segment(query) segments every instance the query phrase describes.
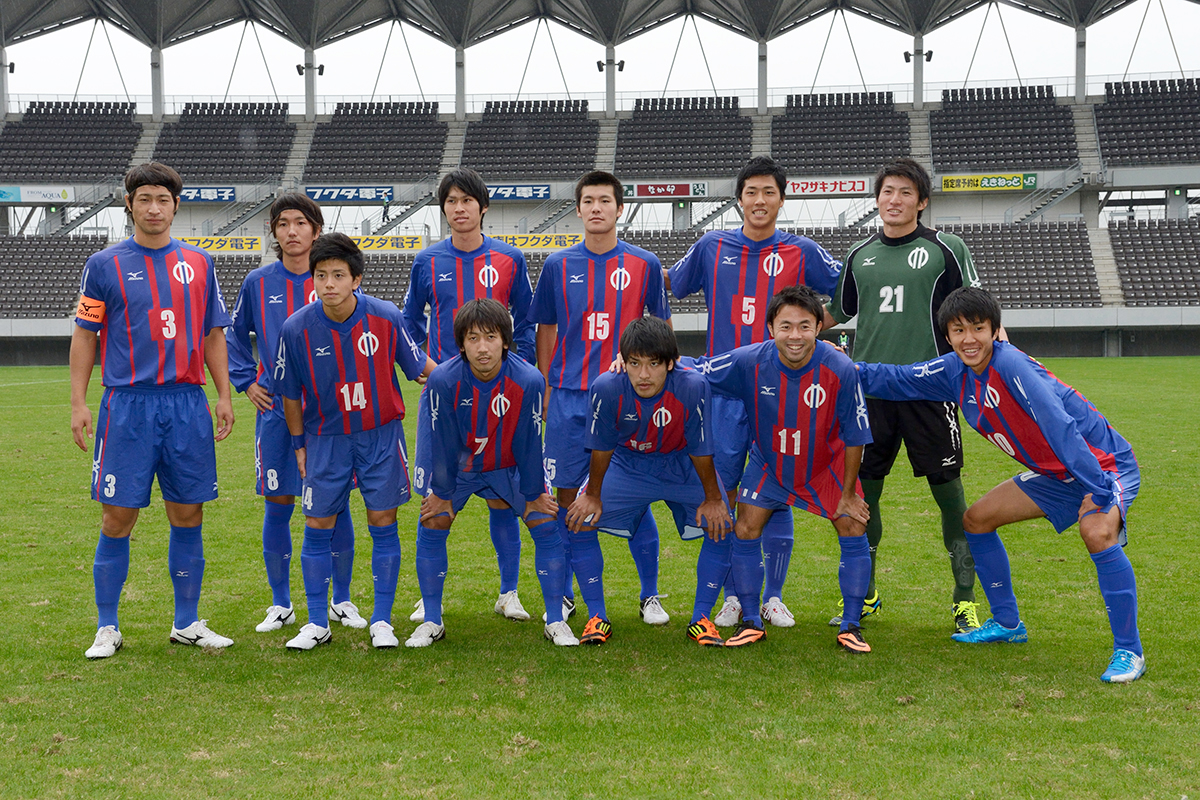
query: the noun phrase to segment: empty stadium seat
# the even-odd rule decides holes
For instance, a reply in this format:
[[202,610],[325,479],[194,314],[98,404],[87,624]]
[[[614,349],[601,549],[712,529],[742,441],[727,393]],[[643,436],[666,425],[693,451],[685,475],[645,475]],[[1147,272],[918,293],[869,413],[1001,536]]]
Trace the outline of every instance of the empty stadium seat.
[[438,120],[438,103],[415,103],[339,103],[330,122],[317,125],[305,170],[305,181],[310,182],[329,182],[366,181],[391,183],[418,180],[438,171],[447,135],[447,124]]
[[1076,163],[1079,157],[1071,109],[1057,104],[1052,86],[1020,87],[1005,86],[982,89],[943,90],[941,110],[930,111],[930,128],[933,164],[937,172],[1025,169],[1061,169]]
[[737,172],[750,157],[752,123],[749,117],[740,116],[738,97],[683,97],[679,98],[649,98],[636,100],[632,118],[622,120],[618,126],[616,148],[616,173],[622,177],[639,178],[665,178],[671,176],[725,176]]
[[503,101],[487,103],[481,120],[470,122],[467,126],[461,163],[482,172],[490,181],[540,178],[573,179],[595,168],[599,122],[588,117],[588,100],[576,101]]
[[1195,78],[1173,80],[1107,83],[1105,103],[1095,105],[1094,110],[1101,155],[1109,165],[1168,164],[1183,163],[1200,165],[1200,85]]
[[772,119],[772,157],[783,165],[789,175],[826,175],[871,174],[882,164],[911,153],[908,115],[895,110],[891,91],[836,94],[788,95],[784,114]]
[[35,102],[29,104],[20,120],[7,123],[0,132],[0,182],[29,183],[62,182],[93,182],[118,181],[126,172],[143,128],[134,121],[134,103]]
[[208,181],[247,183],[281,179],[295,135],[295,125],[288,122],[288,103],[188,103],[178,121],[164,126],[155,148],[154,159],[169,164],[179,172],[186,186]]

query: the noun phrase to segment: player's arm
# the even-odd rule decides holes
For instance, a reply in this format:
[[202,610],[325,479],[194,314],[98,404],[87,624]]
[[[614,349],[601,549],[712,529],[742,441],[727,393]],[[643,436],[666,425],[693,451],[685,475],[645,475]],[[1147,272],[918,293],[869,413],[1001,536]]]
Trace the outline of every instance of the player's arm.
[[234,423],[225,332],[222,328],[212,328],[205,337],[204,346],[205,361],[218,396],[215,412],[217,420],[217,427],[214,439],[219,442],[228,436]]
[[514,260],[516,273],[514,277],[510,301],[510,310],[514,321],[513,338],[515,352],[524,359],[532,363],[537,360],[536,339],[536,325],[529,319],[529,310],[533,301],[533,289],[528,276],[528,268],[524,255],[518,253]]
[[678,299],[682,299],[703,288],[704,269],[703,260],[703,254],[706,248],[701,246],[704,236],[701,240],[692,245],[683,257],[671,267],[663,270],[663,284],[666,290],[670,291]]
[[586,490],[578,495],[569,508],[567,514],[568,529],[573,532],[578,532],[584,528],[592,526],[599,519],[602,512],[601,493],[604,478],[612,458],[613,450],[602,451],[592,450],[590,459],[588,483]]
[[452,498],[456,490],[459,471],[459,457],[466,443],[466,435],[460,424],[454,393],[446,369],[438,371],[426,385],[431,412],[431,428],[433,460],[429,477],[430,492],[421,502],[419,520],[423,523],[443,514],[453,520],[455,515],[452,505]]
[[716,541],[721,541],[732,527],[732,521],[724,494],[721,489],[712,455],[701,456],[691,455],[690,457],[705,492],[705,501],[698,507],[695,521],[698,526],[705,527],[710,538]]
[[835,518],[849,517],[865,525],[869,520],[869,508],[864,499],[858,496],[856,489],[859,471],[861,464],[864,446],[859,445],[845,447],[843,490],[835,512]]
[[671,311],[667,298],[664,280],[665,271],[661,267],[660,263],[655,256],[646,273],[646,311],[650,314],[665,320],[671,325]]
[[404,327],[412,339],[419,345],[423,345],[427,341],[428,319],[425,312],[428,301],[428,292],[422,279],[427,272],[424,268],[425,261],[418,256],[410,272],[410,281],[403,302],[401,312]]
[[306,460],[305,433],[303,423],[303,407],[300,400],[284,396],[283,401],[284,413],[287,426],[292,439],[293,447],[301,478],[306,478]]
[[804,260],[803,282],[818,293],[831,296],[835,293],[843,267],[842,263],[832,256],[824,247],[812,240],[802,240],[801,247]]
[[536,341],[537,365],[547,383],[549,382],[549,369],[557,339],[557,324],[537,324]]
[[958,402],[958,395],[950,379],[961,371],[953,368],[958,360],[956,356],[946,355],[929,361],[908,365],[893,365],[857,362],[858,377],[865,393],[881,399],[894,401],[913,400],[930,400],[948,402]]
[[254,330],[253,309],[256,305],[253,301],[253,282],[248,278],[240,289],[233,314],[233,323],[226,331],[226,337],[230,380],[235,390],[244,393],[260,411],[268,411],[272,405],[272,397],[269,391],[257,383],[257,365],[253,356],[250,335]]
[[858,311],[858,291],[857,282],[853,272],[852,259],[852,253],[846,264],[841,270],[831,300],[825,307],[825,316],[822,327],[826,330],[836,324],[845,323],[857,315]]
[[71,429],[75,443],[87,453],[89,447],[88,440],[92,434],[92,417],[87,402],[87,392],[95,362],[95,357],[98,333],[77,325],[73,331],[70,352],[70,385]]

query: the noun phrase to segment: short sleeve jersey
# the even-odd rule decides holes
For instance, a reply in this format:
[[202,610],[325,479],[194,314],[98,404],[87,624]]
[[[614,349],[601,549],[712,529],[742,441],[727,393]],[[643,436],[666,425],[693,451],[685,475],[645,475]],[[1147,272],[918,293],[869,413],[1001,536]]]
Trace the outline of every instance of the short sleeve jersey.
[[640,457],[687,459],[691,456],[711,456],[714,452],[712,424],[708,414],[711,396],[707,381],[698,372],[675,369],[668,372],[663,390],[655,397],[641,398],[625,373],[604,373],[597,378],[590,391],[591,416],[584,444],[589,450],[615,451],[614,458],[621,460]]
[[548,258],[540,275],[530,312],[530,320],[535,323],[557,325],[557,339],[549,368],[549,384],[553,387],[585,391],[602,371],[606,370],[619,352],[618,343],[625,326],[647,312],[663,319],[670,319],[660,261],[652,253],[620,240],[614,249],[604,254],[594,254],[582,243],[555,253]]
[[544,379],[538,370],[523,359],[510,352],[496,377],[486,383],[475,377],[468,362],[460,354],[437,366],[430,375],[426,389],[430,405],[434,460],[431,484],[432,492],[443,499],[454,495],[458,474],[465,472],[479,473],[516,467],[520,477],[520,488],[527,501],[534,501],[545,491],[541,452],[541,437]]
[[718,355],[738,347],[767,340],[769,336],[766,319],[767,306],[772,296],[786,286],[807,285],[819,293],[829,295],[834,292],[842,265],[822,247],[809,238],[779,231],[763,241],[750,240],[740,228],[733,231],[709,231],[668,271],[672,293],[679,299],[703,290],[709,312],[706,356]]
[[204,337],[214,328],[231,325],[210,255],[200,249],[174,239],[163,249],[143,248],[131,238],[88,257],[81,280],[81,297],[74,324],[99,334],[103,385],[112,388],[129,386],[150,387],[181,383],[204,384]]
[[398,364],[408,379],[415,379],[424,371],[425,357],[406,332],[398,308],[392,303],[379,300],[368,295],[356,295],[358,305],[347,320],[338,324],[327,316],[321,303],[312,303],[299,310],[283,323],[272,377],[274,391],[292,400],[304,400],[304,428],[307,433],[317,435],[349,434],[372,429],[404,416],[404,406],[393,364]]
[[957,236],[925,227],[918,223],[917,229],[907,236],[894,239],[877,233],[850,249],[830,309],[833,318],[840,324],[858,316],[852,356],[859,361],[894,364],[906,364],[930,359],[949,352],[951,348],[936,323],[936,314],[945,298],[953,291],[964,286],[980,287],[981,283],[966,246]]
[[[403,304],[403,314],[409,334],[419,344],[425,344],[429,355],[439,364],[459,354],[454,338],[453,321],[457,310],[469,300],[487,298],[494,299],[509,308],[514,320],[514,351],[531,362],[535,360],[534,325],[527,319],[532,293],[526,261],[520,250],[496,239],[485,236],[481,247],[471,252],[460,251],[447,239],[430,246],[417,255],[412,267],[410,281]],[[427,305],[433,318],[426,316]]]

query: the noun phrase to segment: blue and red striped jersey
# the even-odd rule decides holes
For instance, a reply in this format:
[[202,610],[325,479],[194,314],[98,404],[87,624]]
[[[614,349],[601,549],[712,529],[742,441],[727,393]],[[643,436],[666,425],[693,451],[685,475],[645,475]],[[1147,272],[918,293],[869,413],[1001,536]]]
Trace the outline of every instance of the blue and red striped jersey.
[[842,264],[810,238],[779,231],[764,241],[752,241],[740,229],[729,231],[709,231],[668,271],[672,293],[679,299],[703,290],[709,311],[706,355],[711,356],[728,352],[737,347],[765,341],[770,338],[766,320],[767,306],[772,296],[785,286],[808,285],[818,293],[831,295],[835,291]]
[[210,257],[205,251],[174,239],[163,249],[144,248],[130,238],[88,257],[81,280],[81,298],[74,324],[99,334],[103,384],[108,387],[168,385],[178,383],[204,384],[204,337],[213,329],[231,324]]
[[1103,507],[1113,502],[1112,482],[1118,473],[1137,463],[1131,446],[1084,396],[1055,377],[1042,364],[1007,342],[994,342],[991,360],[979,376],[954,353],[914,365],[859,364],[862,383],[869,395],[889,400],[931,399],[958,403],[967,423],[989,441],[1030,470],[1062,480],[1078,480],[1093,496],[1094,503]]
[[398,307],[368,295],[356,295],[357,307],[348,319],[338,324],[328,317],[321,302],[311,303],[290,316],[282,325],[276,359],[272,370],[273,392],[304,403],[304,426],[306,433],[318,435],[348,434],[376,428],[404,415],[404,406],[393,364],[398,364],[408,379],[416,380],[424,370],[427,359],[405,330]]
[[530,312],[531,322],[557,326],[557,338],[549,370],[549,386],[586,391],[600,373],[606,370],[619,352],[619,339],[626,325],[646,312],[663,319],[670,319],[660,261],[652,253],[620,240],[614,249],[604,254],[591,253],[583,243],[555,252],[546,261],[539,278]]
[[588,450],[615,451],[614,458],[621,459],[638,456],[681,459],[690,468],[690,456],[713,456],[712,423],[708,416],[711,394],[707,381],[698,372],[674,369],[668,372],[663,391],[651,398],[640,398],[626,373],[604,373],[595,380],[590,391],[592,415],[585,441]]
[[[415,257],[403,306],[403,315],[409,335],[419,344],[423,344],[435,362],[441,363],[459,354],[453,331],[453,320],[457,310],[469,300],[487,298],[494,299],[509,308],[514,320],[514,338],[513,351],[532,363],[536,359],[534,324],[527,317],[533,294],[525,258],[520,250],[504,242],[485,236],[482,247],[470,252],[459,251],[449,238],[428,247]],[[427,305],[433,318],[426,316]]]
[[484,472],[517,467],[521,490],[527,501],[533,501],[545,491],[541,445],[542,412],[545,381],[538,369],[510,351],[497,376],[486,383],[475,378],[468,362],[460,355],[438,365],[430,375],[426,387],[430,406],[434,459],[431,487],[435,495],[448,500],[454,493],[460,472]]

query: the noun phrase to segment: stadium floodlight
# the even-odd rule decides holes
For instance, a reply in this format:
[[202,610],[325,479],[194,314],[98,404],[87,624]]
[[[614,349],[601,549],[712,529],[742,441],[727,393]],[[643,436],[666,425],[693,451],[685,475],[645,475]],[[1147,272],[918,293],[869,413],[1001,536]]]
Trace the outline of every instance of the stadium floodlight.
[[304,66],[300,64],[296,64],[297,74],[303,77],[304,73]]
[[903,56],[906,63],[910,63],[911,61],[912,53],[908,51],[904,51]]
[[[931,62],[933,55],[932,49],[924,51],[924,60],[927,62]],[[906,63],[910,63],[913,55],[914,54],[906,50],[903,54]]]
[[8,71],[11,75],[15,73],[15,62],[10,61],[8,64]]
[[933,51],[928,49],[925,53],[925,62],[931,62],[933,55]]
[[599,72],[603,72],[604,70],[604,62],[600,60],[599,59],[596,63]]

